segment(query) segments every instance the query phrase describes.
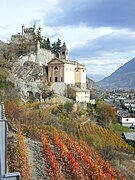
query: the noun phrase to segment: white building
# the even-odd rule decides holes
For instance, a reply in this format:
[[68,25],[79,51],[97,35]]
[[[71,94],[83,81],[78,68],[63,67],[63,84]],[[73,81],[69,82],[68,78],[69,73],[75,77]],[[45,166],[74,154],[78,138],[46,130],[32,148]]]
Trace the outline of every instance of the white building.
[[135,124],[135,116],[133,115],[123,115],[118,117],[120,118],[118,119],[121,124],[121,125],[129,127],[133,124]]
[[78,63],[74,61],[65,60],[61,60],[56,58],[52,60],[48,63],[48,81],[53,82],[64,82],[66,84],[70,85],[75,86],[75,85],[81,88],[82,89],[86,89],[86,70],[85,66]]
[[86,89],[80,89],[79,87],[73,86],[75,87],[71,87],[69,90],[69,97],[73,99],[77,102],[86,102],[86,103],[90,102],[90,91]]
[[48,81],[54,83],[58,82],[62,82],[66,84],[68,88],[68,96],[73,99],[77,102],[89,102],[90,98],[90,91],[86,89],[86,70],[85,66],[78,63],[74,61],[64,60],[62,60],[55,58],[48,63]]

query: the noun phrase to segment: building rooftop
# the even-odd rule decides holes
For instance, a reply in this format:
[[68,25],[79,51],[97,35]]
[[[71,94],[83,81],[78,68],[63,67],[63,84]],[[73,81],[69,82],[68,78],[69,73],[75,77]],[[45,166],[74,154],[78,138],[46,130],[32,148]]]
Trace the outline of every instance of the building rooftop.
[[90,91],[86,89],[82,89],[76,86],[73,86],[70,88],[77,92],[88,92]]
[[[49,65],[52,61],[57,60],[66,64],[71,64],[75,65],[75,64],[79,66],[83,66],[85,69],[85,65],[83,65],[75,61],[69,60],[63,60],[56,58],[53,59],[49,62],[48,63]],[[79,67],[78,66],[78,68],[79,68]]]
[[127,140],[131,140],[135,141],[135,132],[124,132],[123,134],[125,139]]

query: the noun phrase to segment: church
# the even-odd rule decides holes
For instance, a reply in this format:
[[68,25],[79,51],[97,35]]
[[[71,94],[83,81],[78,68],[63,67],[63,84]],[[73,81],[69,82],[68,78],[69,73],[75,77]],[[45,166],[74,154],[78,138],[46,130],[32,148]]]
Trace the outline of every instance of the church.
[[[26,61],[31,61],[38,64],[41,67],[47,67],[47,70],[48,82],[51,82],[51,84],[57,84],[61,86],[62,88],[61,84],[64,84],[66,88],[65,88],[67,92],[64,94],[68,97],[73,99],[77,102],[89,102],[90,98],[90,92],[91,91],[87,90],[86,83],[86,70],[85,66],[75,61],[72,61],[68,59],[68,49],[64,41],[63,45],[60,48],[59,54],[56,54],[50,50],[42,47],[41,46],[39,41],[37,41],[36,44],[36,50],[33,54],[32,51],[30,54],[23,56],[20,57],[20,63],[23,63],[22,64]],[[36,35],[37,32],[41,34],[41,28],[37,29],[35,25],[33,27],[27,28],[25,28],[24,24],[22,27],[22,32],[21,34],[13,35],[11,37],[11,43],[15,44],[19,44],[27,42],[27,43],[30,42],[30,44],[33,40],[33,36],[37,36]],[[56,89],[57,88],[53,89],[55,91]],[[62,83],[60,84],[57,83]]]

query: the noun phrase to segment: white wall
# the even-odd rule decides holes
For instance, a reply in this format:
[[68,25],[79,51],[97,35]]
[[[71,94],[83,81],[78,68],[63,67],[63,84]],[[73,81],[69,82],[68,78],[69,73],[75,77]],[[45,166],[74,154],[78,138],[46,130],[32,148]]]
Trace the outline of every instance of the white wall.
[[132,124],[133,123],[135,123],[135,118],[123,118],[122,116],[122,125],[130,127]]
[[85,69],[81,69],[81,83],[86,83],[86,70]]
[[87,92],[76,92],[76,102],[87,102],[87,104],[90,100],[90,92],[89,91]]
[[73,84],[74,86],[75,82],[75,66],[72,64],[64,64],[64,82],[67,84]]

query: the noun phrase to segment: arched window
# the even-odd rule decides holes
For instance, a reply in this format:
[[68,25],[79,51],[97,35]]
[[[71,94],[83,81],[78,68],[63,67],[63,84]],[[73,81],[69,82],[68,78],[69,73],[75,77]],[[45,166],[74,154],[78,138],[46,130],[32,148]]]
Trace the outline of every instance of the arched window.
[[56,71],[58,71],[58,67],[57,66],[53,69]]

